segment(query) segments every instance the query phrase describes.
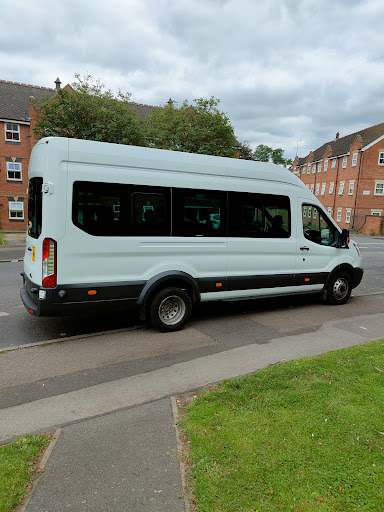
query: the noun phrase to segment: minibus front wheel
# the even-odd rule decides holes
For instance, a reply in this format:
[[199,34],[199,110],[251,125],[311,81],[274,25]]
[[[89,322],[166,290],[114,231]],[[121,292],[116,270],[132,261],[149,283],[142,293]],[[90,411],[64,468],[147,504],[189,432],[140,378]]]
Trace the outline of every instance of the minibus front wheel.
[[169,287],[158,292],[151,301],[149,307],[149,318],[151,326],[162,332],[172,332],[182,329],[190,317],[192,309],[192,301],[186,291],[176,287]]
[[327,293],[326,302],[332,305],[340,305],[345,303],[349,299],[352,289],[352,281],[350,276],[345,272],[337,272],[330,280],[326,289]]

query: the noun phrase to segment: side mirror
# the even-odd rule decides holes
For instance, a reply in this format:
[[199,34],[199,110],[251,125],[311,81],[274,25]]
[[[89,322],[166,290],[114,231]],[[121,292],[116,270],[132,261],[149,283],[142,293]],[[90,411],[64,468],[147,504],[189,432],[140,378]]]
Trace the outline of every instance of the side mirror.
[[338,238],[337,247],[342,248],[348,247],[350,240],[349,234],[349,230],[347,229],[342,229],[342,231],[343,232],[339,233]]

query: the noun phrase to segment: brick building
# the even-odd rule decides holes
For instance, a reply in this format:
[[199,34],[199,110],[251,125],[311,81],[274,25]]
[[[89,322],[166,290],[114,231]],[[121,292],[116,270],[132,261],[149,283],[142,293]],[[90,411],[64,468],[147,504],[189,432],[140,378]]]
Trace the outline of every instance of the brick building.
[[[29,159],[35,140],[33,136],[34,114],[33,104],[29,102],[31,98],[42,99],[47,95],[54,96],[56,90],[62,86],[58,77],[55,82],[56,88],[48,88],[0,80],[0,230],[25,231],[27,223],[27,204],[28,170]],[[155,107],[147,105],[133,104],[133,108],[136,112],[138,119],[143,119],[151,113]]]
[[304,158],[296,157],[292,166],[292,170],[318,198],[329,213],[341,227],[366,234],[384,234],[384,123],[382,123],[340,138],[338,133],[333,141],[327,142]]

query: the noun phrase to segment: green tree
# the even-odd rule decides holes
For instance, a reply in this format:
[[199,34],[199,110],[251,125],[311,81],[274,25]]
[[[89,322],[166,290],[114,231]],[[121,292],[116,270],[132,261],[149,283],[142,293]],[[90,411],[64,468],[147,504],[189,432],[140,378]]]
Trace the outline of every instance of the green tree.
[[156,109],[145,121],[147,142],[149,146],[157,148],[212,155],[232,157],[236,156],[235,146],[236,142],[234,131],[227,114],[220,112],[217,107],[220,100],[211,97],[210,99],[195,99],[191,106],[186,99],[179,108],[176,102],[170,100],[164,107]]
[[275,164],[286,166],[286,167],[292,165],[292,160],[290,159],[283,158],[284,150],[280,148],[274,149],[265,145],[261,144],[256,147],[256,149],[253,154],[255,160],[266,162],[271,162]]
[[130,94],[120,92],[115,97],[110,90],[106,90],[104,85],[99,82],[94,82],[89,74],[82,79],[76,74],[77,81],[73,83],[69,89],[65,88],[58,90],[54,97],[47,96],[42,101],[35,100],[36,117],[37,119],[34,130],[35,137],[55,136],[134,145],[145,145],[145,140],[142,127],[136,118],[136,113],[131,107]]

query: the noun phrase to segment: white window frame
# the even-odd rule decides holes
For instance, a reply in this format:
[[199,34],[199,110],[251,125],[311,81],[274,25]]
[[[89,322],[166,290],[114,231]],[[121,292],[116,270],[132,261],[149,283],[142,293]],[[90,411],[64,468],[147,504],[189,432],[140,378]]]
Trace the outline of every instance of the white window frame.
[[310,206],[308,206],[308,219],[312,218],[312,207]]
[[310,174],[311,164],[308,164],[307,173],[308,174]]
[[375,185],[374,194],[376,196],[383,196],[384,194],[384,181],[375,181]]
[[324,172],[326,172],[328,168],[328,160],[327,158],[324,162]]
[[381,151],[379,152],[378,165],[380,165],[384,166],[384,151]]
[[331,169],[332,168],[333,170],[336,166],[337,160],[335,157],[332,161]]
[[355,183],[354,181],[350,181],[349,184],[348,195],[353,195],[354,189],[354,183]]
[[319,195],[320,185],[321,184],[316,184],[316,186],[315,195],[317,196]]
[[316,172],[316,163],[312,164],[312,173],[315,174]]
[[306,217],[307,215],[307,207],[305,204],[303,207],[303,217]]
[[313,194],[314,190],[314,184],[311,184],[310,189],[310,190]]
[[[9,201],[9,219],[12,220],[16,220],[14,219],[20,220],[24,220],[24,203],[20,201]],[[17,213],[18,212],[22,211],[22,216],[18,216]],[[16,213],[16,215],[12,215],[12,213]]]
[[327,210],[328,214],[332,217],[332,207],[328,207]]
[[355,152],[353,154],[352,160],[351,167],[355,167],[357,164],[357,158],[358,154],[359,153]]
[[[7,160],[6,164],[7,170],[7,180],[10,181],[22,181],[22,164],[19,162],[8,162]],[[19,173],[19,177],[12,177],[11,178],[10,173]],[[18,169],[14,168],[18,166],[19,167]]]
[[351,220],[351,209],[346,209],[346,212],[345,223],[349,224]]
[[319,162],[318,165],[318,173],[320,173],[321,172],[322,162]]
[[347,162],[348,156],[344,156],[343,159],[342,163],[342,167],[343,169],[347,167]]
[[343,181],[341,182],[340,182],[339,186],[338,195],[343,195],[345,182]]
[[329,190],[329,194],[333,194],[334,188],[334,182],[330,182]]
[[[5,135],[5,141],[8,142],[20,142],[20,125],[16,123],[6,123],[8,122],[4,123]],[[7,137],[7,133],[11,135],[11,138]]]
[[325,193],[326,185],[326,184],[327,183],[322,183],[321,192],[322,197]]
[[342,212],[342,208],[338,208],[337,211],[337,216],[336,221],[339,222],[341,221]]
[[382,216],[382,214],[383,210],[379,210],[376,209],[372,210],[371,211],[371,215],[374,216]]

